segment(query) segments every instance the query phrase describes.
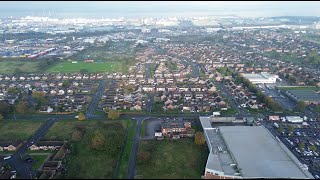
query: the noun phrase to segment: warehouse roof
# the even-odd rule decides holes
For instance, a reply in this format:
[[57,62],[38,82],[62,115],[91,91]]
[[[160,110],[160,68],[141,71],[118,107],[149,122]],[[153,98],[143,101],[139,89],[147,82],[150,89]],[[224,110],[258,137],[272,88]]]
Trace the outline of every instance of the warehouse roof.
[[299,168],[299,162],[295,156],[282,144],[282,145],[275,139],[265,127],[261,126],[222,126],[218,128],[227,146],[230,153],[234,158],[238,166],[243,177],[262,177],[285,178],[312,178],[312,175],[308,171],[304,171]]

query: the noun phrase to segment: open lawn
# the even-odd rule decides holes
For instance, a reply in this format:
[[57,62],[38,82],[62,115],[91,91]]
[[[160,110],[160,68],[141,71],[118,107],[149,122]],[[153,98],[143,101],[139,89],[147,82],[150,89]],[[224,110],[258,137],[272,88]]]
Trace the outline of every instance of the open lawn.
[[16,122],[12,121],[2,121],[0,124],[0,141],[9,141],[22,140],[20,141],[26,140],[34,134],[36,130],[40,127],[43,122],[39,121],[20,121]]
[[144,178],[149,179],[153,178],[164,179],[185,179],[189,178],[200,179],[202,174],[203,174],[207,158],[209,152],[207,146],[199,146],[195,145],[192,138],[188,139],[169,140],[157,141],[141,141],[139,147],[139,154],[143,153],[145,155],[150,153],[149,159],[141,160],[138,155],[137,170],[137,178]]
[[104,72],[117,72],[122,71],[122,63],[120,62],[99,62],[87,63],[79,61],[77,62],[79,63],[73,63],[69,61],[65,61],[67,62],[63,62],[59,63],[52,67],[47,70],[49,73],[62,72],[60,73],[73,72],[80,72],[80,70],[85,70],[91,73]]
[[30,155],[32,159],[36,160],[35,161],[32,165],[32,168],[35,170],[41,169],[40,168],[44,163],[47,159],[49,155],[50,154],[44,155],[44,154],[42,155]]
[[39,61],[29,61],[11,60],[1,60],[0,63],[0,74],[6,74],[15,73],[16,71],[16,69],[21,72],[29,73],[34,72],[38,72],[39,70]]

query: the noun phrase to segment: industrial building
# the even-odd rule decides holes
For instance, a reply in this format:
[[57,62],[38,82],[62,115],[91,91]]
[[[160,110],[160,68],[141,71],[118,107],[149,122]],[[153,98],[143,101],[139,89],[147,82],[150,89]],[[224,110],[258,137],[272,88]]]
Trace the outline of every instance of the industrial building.
[[266,72],[262,72],[259,74],[249,74],[243,73],[242,76],[250,81],[251,83],[256,84],[271,83],[269,84],[273,83],[276,83],[276,80],[279,78],[278,75],[270,74]]
[[300,163],[298,159],[293,155],[279,139],[274,137],[264,126],[212,126],[212,121],[207,117],[200,117],[200,121],[202,125],[207,144],[210,152],[208,158],[203,178],[206,179],[232,179],[255,178],[299,178],[303,179],[314,178],[308,171],[308,167]]
[[287,90],[286,93],[290,98],[297,102],[300,101],[302,101],[306,103],[307,105],[312,104],[320,104],[320,93],[316,91],[312,90]]

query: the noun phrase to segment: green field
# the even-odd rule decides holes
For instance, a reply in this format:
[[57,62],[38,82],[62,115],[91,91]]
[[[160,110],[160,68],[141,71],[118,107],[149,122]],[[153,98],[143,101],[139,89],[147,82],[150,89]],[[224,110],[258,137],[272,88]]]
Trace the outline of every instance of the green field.
[[26,140],[33,135],[38,128],[40,127],[43,122],[35,121],[21,121],[17,122],[11,121],[4,121],[0,123],[0,141],[12,141],[19,140],[23,141]]
[[277,86],[277,88],[283,91],[292,90],[320,90],[320,87],[312,86]]
[[4,61],[0,61],[0,74],[6,74],[15,73],[17,68],[21,72],[29,73],[33,72],[37,72],[39,69],[39,61],[28,61],[12,60],[2,60]]
[[143,178],[150,179],[154,178],[161,179],[200,179],[205,167],[207,158],[209,152],[207,146],[196,146],[193,141],[193,138],[189,139],[168,140],[158,141],[141,141],[139,147],[139,154],[143,153],[146,154],[150,153],[149,159],[139,160],[139,155],[138,156],[137,168],[138,172],[137,173],[136,178]]
[[41,169],[40,168],[44,163],[47,159],[49,155],[50,154],[44,155],[44,154],[42,155],[31,155],[30,154],[31,158],[35,160],[34,164],[32,164],[32,168],[35,170]]
[[[81,179],[86,178],[92,179],[93,178],[113,178],[117,164],[119,159],[122,146],[125,140],[125,135],[126,121],[93,121],[95,120],[81,122],[76,120],[71,120],[66,122],[58,122],[53,125],[48,132],[45,139],[49,139],[66,140],[71,142],[71,153],[67,159],[67,170],[66,174],[63,178],[70,178],[74,179],[81,178]],[[103,134],[105,138],[105,148],[101,150],[92,149],[92,138],[95,131],[99,130]],[[73,131],[81,130],[83,133],[81,139],[77,140],[73,139]]]
[[119,72],[123,71],[122,64],[121,62],[100,62],[88,63],[82,62],[74,63],[67,61],[65,62],[63,62],[59,63],[52,67],[47,70],[50,73],[54,73],[59,72],[63,73],[72,72],[80,72],[80,70],[85,70],[89,72],[89,73],[104,72]]

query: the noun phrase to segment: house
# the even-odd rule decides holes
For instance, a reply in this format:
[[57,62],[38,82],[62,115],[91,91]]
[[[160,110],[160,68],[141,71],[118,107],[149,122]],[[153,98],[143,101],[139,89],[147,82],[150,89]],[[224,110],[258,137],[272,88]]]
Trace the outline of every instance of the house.
[[154,86],[148,86],[146,85],[142,87],[142,90],[146,92],[153,92],[155,90]]
[[188,130],[191,129],[191,122],[185,121],[182,119],[172,119],[170,120],[163,120],[161,123],[161,132],[163,136],[167,136],[171,137],[175,139],[176,138],[180,138],[181,133],[188,134]]
[[63,146],[64,142],[62,141],[40,141],[35,144],[34,144],[28,148],[32,151],[39,150],[57,150],[61,147]]
[[156,91],[160,92],[161,90],[162,92],[166,91],[166,90],[165,86],[157,86],[156,89]]
[[18,149],[21,145],[21,141],[9,142],[11,141],[4,141],[0,142],[0,152],[1,150],[4,151],[16,151],[16,149]]

